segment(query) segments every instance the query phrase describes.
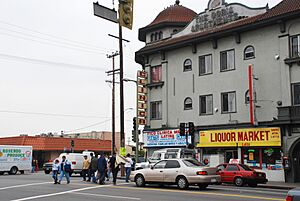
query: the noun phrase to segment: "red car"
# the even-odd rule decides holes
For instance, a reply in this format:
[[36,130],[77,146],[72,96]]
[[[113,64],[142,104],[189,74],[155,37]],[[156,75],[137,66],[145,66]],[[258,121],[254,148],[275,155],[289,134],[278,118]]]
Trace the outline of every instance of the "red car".
[[237,186],[243,186],[244,184],[248,184],[248,186],[252,187],[256,187],[258,183],[263,184],[263,183],[267,183],[268,181],[266,178],[266,174],[262,172],[258,172],[252,169],[248,166],[243,164],[231,164],[225,163],[217,166],[218,170],[217,172],[221,177],[221,182],[224,183],[233,183]]

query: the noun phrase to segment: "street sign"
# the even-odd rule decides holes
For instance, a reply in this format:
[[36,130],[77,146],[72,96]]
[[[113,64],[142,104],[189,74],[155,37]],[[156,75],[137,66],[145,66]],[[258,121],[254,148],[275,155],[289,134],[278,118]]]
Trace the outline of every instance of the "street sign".
[[98,1],[97,3],[93,3],[94,7],[94,15],[105,19],[113,22],[118,23],[117,15],[117,11],[113,10],[115,9],[110,9],[101,5],[98,4]]
[[126,156],[126,148],[125,147],[121,147],[120,150],[120,155],[124,157]]

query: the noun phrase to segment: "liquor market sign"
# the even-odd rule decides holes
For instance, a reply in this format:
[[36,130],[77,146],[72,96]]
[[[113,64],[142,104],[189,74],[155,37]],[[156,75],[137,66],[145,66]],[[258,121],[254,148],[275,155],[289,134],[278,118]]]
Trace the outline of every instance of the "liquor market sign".
[[197,147],[237,147],[235,146],[244,147],[267,146],[281,146],[281,137],[280,128],[276,127],[269,128],[254,128],[242,129],[224,130],[220,130],[200,131],[200,141]]

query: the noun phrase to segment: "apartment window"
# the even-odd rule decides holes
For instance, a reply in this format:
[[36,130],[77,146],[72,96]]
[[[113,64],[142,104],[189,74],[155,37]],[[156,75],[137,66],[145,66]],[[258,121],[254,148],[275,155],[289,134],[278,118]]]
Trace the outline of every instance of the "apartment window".
[[222,109],[222,113],[232,113],[236,112],[236,93],[234,92],[228,92],[226,93],[222,93],[221,95]]
[[161,30],[159,33],[159,39],[162,39],[163,37],[163,32]]
[[300,35],[298,35],[290,37],[290,45],[291,51],[290,49],[291,56],[292,58],[299,57],[300,57]]
[[300,83],[295,83],[297,84],[292,84],[292,89],[293,101],[293,105],[300,105]]
[[151,42],[155,41],[154,40],[154,33],[152,33],[151,36]]
[[188,97],[188,99],[187,97],[184,101],[184,110],[191,110],[192,108],[192,99]]
[[162,101],[158,101],[154,102],[151,102],[150,106],[151,112],[151,119],[161,119],[162,117]]
[[199,106],[200,110],[200,115],[206,115],[213,114],[213,96],[211,95],[203,95],[205,96],[200,96],[200,108]]
[[204,56],[200,56],[199,59],[199,75],[211,74],[212,72],[212,55],[206,55]]
[[254,47],[252,46],[247,46],[244,51],[244,58],[245,60],[255,58],[255,54]]
[[183,66],[183,70],[184,72],[189,71],[193,70],[192,69],[192,63],[191,59],[186,59],[184,62]]
[[234,70],[235,68],[235,54],[234,50],[227,50],[229,51],[224,51],[220,53],[221,62],[220,60],[221,66],[221,71],[223,71]]
[[156,67],[151,67],[151,83],[155,83],[163,81],[162,80],[162,66],[154,66]]

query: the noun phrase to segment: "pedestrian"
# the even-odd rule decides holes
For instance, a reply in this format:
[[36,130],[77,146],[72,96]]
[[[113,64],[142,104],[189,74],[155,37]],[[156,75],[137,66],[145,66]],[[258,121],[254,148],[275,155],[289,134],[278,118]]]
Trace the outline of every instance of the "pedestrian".
[[70,182],[70,177],[69,173],[71,172],[71,166],[70,162],[66,159],[66,156],[62,156],[62,160],[60,164],[60,173],[59,182],[58,180],[57,184],[61,184],[61,182],[64,176],[66,177],[67,183],[68,185]]
[[54,184],[57,184],[58,182],[58,173],[60,168],[59,161],[57,158],[53,163],[52,170],[52,177],[54,181]]
[[131,173],[131,168],[133,164],[133,162],[131,158],[129,152],[126,156],[125,170],[126,176],[126,182],[129,182],[129,177]]
[[35,159],[32,159],[32,166],[31,173],[34,173],[35,171],[35,167],[36,163]]
[[110,156],[107,160],[107,175],[106,173],[107,177],[107,180],[105,181],[109,181],[110,177],[112,171],[111,170],[110,160],[112,156]]
[[91,161],[89,171],[89,176],[87,182],[90,182],[92,178],[92,182],[96,183],[96,177],[95,172],[96,174],[98,164],[98,160],[96,156],[95,157],[93,153],[90,153],[91,159]]
[[89,170],[90,166],[90,162],[85,154],[84,158],[82,170],[82,173],[83,181],[86,181],[86,178],[88,175]]
[[98,174],[97,178],[99,179],[99,184],[105,184],[105,174],[107,167],[107,162],[102,152],[100,155],[100,158],[98,160],[98,166],[96,167],[98,167],[97,171],[98,169]]
[[110,156],[109,163],[110,171],[112,172],[113,178],[113,184],[116,185],[116,181],[118,172],[119,171],[119,167],[116,161],[116,154],[115,151],[111,157]]

